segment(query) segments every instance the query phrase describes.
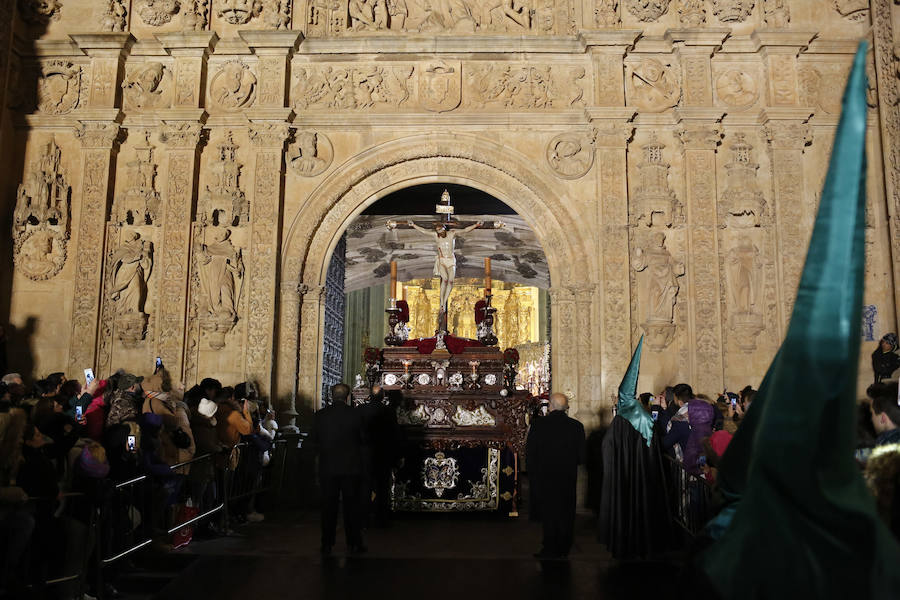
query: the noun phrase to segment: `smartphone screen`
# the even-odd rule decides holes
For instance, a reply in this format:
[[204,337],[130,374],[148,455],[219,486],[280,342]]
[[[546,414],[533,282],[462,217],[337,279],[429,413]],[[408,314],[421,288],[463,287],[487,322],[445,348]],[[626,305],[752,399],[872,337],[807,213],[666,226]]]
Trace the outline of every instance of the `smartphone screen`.
[[136,447],[136,439],[134,435],[128,435],[127,438],[127,449],[132,452],[135,451]]
[[155,360],[155,368],[154,373],[158,372],[159,370],[162,366],[162,362],[161,357],[157,356]]
[[701,455],[698,460],[699,466],[702,467],[706,465],[706,457],[705,455]]
[[654,422],[658,420],[659,411],[655,410],[653,410],[652,412],[651,410],[651,415],[652,419]]
[[86,385],[90,385],[90,384],[95,378],[92,368],[85,368],[84,371]]
[[732,408],[735,408],[737,403],[737,399],[733,398],[732,397],[731,402]]
[[76,420],[81,421],[83,417],[83,407],[79,405],[80,406],[76,406],[75,410],[75,414]]

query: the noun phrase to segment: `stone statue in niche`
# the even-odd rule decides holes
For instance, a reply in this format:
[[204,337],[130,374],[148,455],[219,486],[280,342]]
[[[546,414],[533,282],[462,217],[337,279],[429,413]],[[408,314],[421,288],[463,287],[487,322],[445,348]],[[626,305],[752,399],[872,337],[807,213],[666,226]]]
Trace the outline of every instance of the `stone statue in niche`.
[[257,85],[257,78],[251,71],[249,66],[238,60],[231,60],[223,64],[210,83],[210,95],[213,101],[225,110],[236,110],[248,107],[253,103]]
[[216,15],[233,25],[245,24],[261,13],[263,6],[261,0],[220,0],[216,5]]
[[731,305],[731,327],[735,334],[734,339],[736,345],[745,352],[752,352],[756,347],[756,336],[764,329],[763,318],[763,267],[758,248],[748,240],[743,240],[728,253],[726,271],[729,293],[728,297]]
[[715,79],[715,88],[718,98],[729,107],[740,108],[748,107],[756,102],[758,95],[758,86],[755,79],[747,73],[739,69],[733,68],[722,73]]
[[671,0],[625,0],[627,8],[631,14],[635,16],[638,20],[645,22],[656,21],[667,12]]
[[71,189],[61,168],[62,152],[52,137],[48,142],[41,157],[34,165],[17,191],[16,205],[13,212],[13,258],[18,269],[29,278],[37,281],[49,279],[59,273],[66,260]]
[[734,134],[735,140],[731,145],[732,159],[726,166],[726,184],[717,206],[719,227],[757,227],[767,224],[769,219],[767,203],[756,177],[759,164],[753,162],[751,154],[753,146],[747,142],[743,133]]
[[713,12],[721,22],[725,23],[738,22],[742,22],[750,16],[756,0],[713,0]]
[[80,102],[83,75],[81,66],[62,60],[52,60],[41,64],[40,73],[36,88],[37,102],[37,108],[42,112],[55,115],[67,114],[76,108]]
[[232,134],[229,130],[225,140],[217,145],[216,159],[211,163],[210,170],[213,183],[206,186],[206,191],[198,203],[197,219],[202,225],[225,226],[242,226],[249,222],[249,202],[245,194],[240,188],[240,174],[242,166],[236,159],[237,146],[233,141]]
[[668,183],[668,173],[670,166],[663,158],[664,143],[659,142],[654,133],[642,147],[644,154],[643,161],[637,165],[638,175],[637,179],[638,183],[634,193],[632,206],[629,212],[629,221],[632,226],[645,226],[649,228],[667,228],[684,223],[683,208]]
[[160,26],[170,22],[174,15],[178,13],[180,9],[180,0],[144,0],[137,10],[137,11],[144,23],[153,26]]
[[156,107],[162,104],[164,88],[163,81],[172,78],[169,71],[161,62],[151,62],[125,78],[122,85],[126,101],[131,105],[138,108],[149,108]]
[[290,146],[288,157],[288,165],[299,175],[305,177],[311,177],[319,175],[329,167],[333,158],[333,149],[329,140],[325,135],[310,131],[302,131],[296,133],[296,142]]
[[660,112],[677,105],[681,97],[681,89],[677,75],[670,64],[666,64],[654,58],[645,58],[636,64],[628,68],[627,82],[631,92],[629,103],[649,112]]
[[223,227],[213,227],[207,229],[212,240],[202,245],[197,258],[201,295],[199,304],[201,328],[209,334],[209,344],[212,349],[222,349],[225,344],[225,335],[232,330],[238,319],[237,309],[239,305],[244,272],[244,268],[240,249],[235,248],[230,239],[230,231]]
[[549,166],[557,176],[566,179],[576,179],[585,175],[591,168],[594,158],[594,149],[592,141],[587,135],[576,133],[563,133],[554,137],[547,146],[546,155]]
[[46,25],[51,21],[59,19],[62,3],[58,0],[19,0],[18,5],[18,13],[25,22],[32,25]]
[[668,346],[674,338],[675,329],[674,320],[674,308],[679,289],[678,278],[685,274],[685,265],[675,260],[665,246],[665,234],[658,232],[650,235],[650,242],[646,248],[635,247],[631,259],[632,267],[638,274],[638,299],[644,306],[645,321],[642,325],[647,337],[648,346],[658,351]]
[[113,219],[119,225],[135,225],[158,224],[160,205],[160,194],[155,189],[155,178],[157,171],[157,166],[153,160],[154,147],[149,142],[149,131],[144,131],[145,143],[135,148],[135,159],[130,161],[126,165],[126,180],[127,190],[116,198]]
[[152,270],[153,260],[153,250],[151,241],[142,240],[137,232],[125,233],[125,240],[110,258],[110,270],[113,280],[110,292],[110,300],[113,304],[118,337],[126,347],[134,348],[145,338],[148,316],[144,311],[147,296],[148,282]]

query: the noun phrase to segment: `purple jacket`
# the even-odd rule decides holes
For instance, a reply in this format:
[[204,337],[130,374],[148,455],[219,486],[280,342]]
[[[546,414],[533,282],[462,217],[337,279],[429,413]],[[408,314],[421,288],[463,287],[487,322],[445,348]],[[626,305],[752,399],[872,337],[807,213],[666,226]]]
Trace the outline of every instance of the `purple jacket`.
[[695,474],[699,473],[698,459],[703,452],[702,440],[712,434],[712,427],[715,413],[713,406],[703,400],[693,399],[688,403],[688,419],[691,429],[687,442],[683,450],[683,460],[684,467],[687,472]]

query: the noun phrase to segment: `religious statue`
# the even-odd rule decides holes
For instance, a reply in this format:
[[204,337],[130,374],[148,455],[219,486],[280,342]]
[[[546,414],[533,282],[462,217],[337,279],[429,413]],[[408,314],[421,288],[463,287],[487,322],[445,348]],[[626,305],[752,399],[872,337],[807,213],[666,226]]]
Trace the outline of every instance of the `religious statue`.
[[676,261],[665,247],[665,234],[658,232],[651,235],[651,243],[648,248],[635,248],[632,257],[632,268],[643,275],[639,281],[639,297],[646,310],[646,319],[642,326],[645,330],[648,345],[655,350],[662,350],[674,339],[674,309],[679,287],[677,279],[685,274],[685,267],[683,263]]
[[110,298],[115,304],[117,314],[121,315],[130,313],[143,314],[147,291],[147,282],[150,276],[152,267],[152,242],[145,240],[141,240],[139,233],[132,232],[127,235],[126,241],[111,255],[113,282],[110,292]]
[[240,298],[240,289],[237,285],[238,279],[242,280],[244,271],[240,250],[234,247],[229,237],[230,231],[224,228],[212,228],[212,243],[202,245],[198,258],[198,266],[201,289],[201,320],[205,329],[211,333],[210,346],[215,349],[224,348],[224,335],[232,329],[237,320],[237,308]]

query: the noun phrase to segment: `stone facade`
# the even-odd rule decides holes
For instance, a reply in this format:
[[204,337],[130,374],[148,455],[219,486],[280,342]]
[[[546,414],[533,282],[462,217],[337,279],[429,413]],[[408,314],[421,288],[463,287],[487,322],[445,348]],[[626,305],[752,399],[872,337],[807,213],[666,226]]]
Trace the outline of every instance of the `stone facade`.
[[[758,383],[785,332],[839,113],[840,94],[858,38],[872,28],[866,300],[871,336],[896,331],[900,244],[900,109],[897,78],[900,5],[889,0],[857,2],[798,0],[167,0],[17,1],[0,4],[0,63],[3,157],[2,225],[14,235],[4,237],[0,319],[13,325],[13,344],[22,344],[35,374],[92,367],[102,376],[119,367],[146,373],[157,355],[186,386],[209,374],[231,382],[254,377],[282,410],[314,408],[321,388],[325,280],[332,248],[362,209],[398,188],[439,180],[482,188],[511,206],[530,224],[542,245],[550,270],[554,388],[572,394],[576,415],[589,424],[610,405],[637,338],[647,335],[641,391],[684,380],[708,394]],[[867,343],[861,360],[861,389],[869,380]]]

